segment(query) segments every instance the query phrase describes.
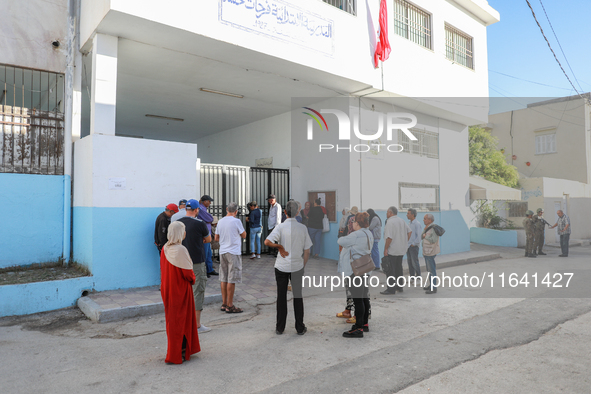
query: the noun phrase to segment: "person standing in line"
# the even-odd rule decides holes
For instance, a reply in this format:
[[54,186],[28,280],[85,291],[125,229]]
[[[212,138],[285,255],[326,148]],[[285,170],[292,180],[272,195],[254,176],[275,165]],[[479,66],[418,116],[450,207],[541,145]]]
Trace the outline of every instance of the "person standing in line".
[[308,232],[311,239],[313,243],[312,252],[314,258],[318,258],[321,250],[321,238],[323,227],[323,222],[324,214],[322,208],[320,207],[321,201],[318,197],[314,202],[314,206],[310,210],[308,216]]
[[157,247],[159,254],[160,254],[163,247],[168,241],[167,236],[168,232],[168,228],[171,222],[171,218],[174,214],[178,212],[178,205],[171,203],[166,206],[164,211],[158,215],[155,223],[154,242]]
[[275,273],[277,285],[277,311],[276,334],[281,335],[285,330],[287,315],[287,298],[288,284],[291,280],[293,295],[293,301],[296,333],[302,336],[308,331],[303,321],[304,315],[304,309],[302,289],[302,279],[305,267],[310,255],[311,241],[305,226],[297,222],[295,218],[299,209],[299,204],[294,201],[289,201],[286,206],[287,221],[276,226],[264,243],[269,247],[279,249],[275,264]]
[[384,256],[389,259],[391,268],[390,272],[386,273],[390,278],[387,284],[388,288],[379,294],[388,295],[398,292],[403,292],[403,287],[398,286],[398,278],[403,276],[402,262],[404,254],[406,254],[408,247],[408,242],[410,239],[412,231],[406,222],[401,218],[397,216],[398,210],[393,206],[387,209],[387,218],[384,231],[384,237],[386,241],[384,252]]
[[200,351],[196,313],[192,288],[196,279],[191,258],[187,249],[182,245],[182,241],[185,237],[185,225],[180,222],[173,222],[168,228],[167,236],[168,242],[164,245],[160,260],[161,274],[161,295],[165,311],[166,330],[168,343],[165,363],[181,364],[184,359],[188,361],[191,355]]
[[[269,194],[267,201],[269,205],[268,212],[268,234],[270,234],[275,227],[277,225],[281,223],[282,213],[282,209],[281,205],[277,202],[275,194]],[[270,249],[268,253],[277,256],[277,249]]]
[[429,213],[424,216],[423,222],[424,220],[425,227],[421,236],[422,240],[423,255],[425,260],[427,270],[429,274],[427,284],[423,289],[426,290],[426,294],[433,294],[437,293],[437,286],[436,288],[433,278],[437,277],[436,270],[435,256],[440,253],[439,238],[433,227],[434,223],[434,216]]
[[355,276],[351,265],[353,261],[371,253],[371,249],[373,244],[373,236],[369,228],[369,214],[364,211],[355,215],[354,225],[354,231],[347,235],[338,239],[338,244],[343,247],[340,254],[338,272],[348,277],[350,280],[349,288],[355,305],[355,323],[350,330],[346,331],[341,335],[346,338],[363,338],[365,332],[369,332],[368,322],[370,310],[369,289],[367,285],[369,281],[369,274],[365,274],[361,276]]
[[537,257],[534,252],[534,228],[533,211],[527,209],[526,213],[526,217],[523,222],[523,225],[525,230],[526,238],[525,253],[525,257],[529,257],[533,258]]
[[240,313],[244,311],[240,308],[237,308],[233,303],[235,287],[236,283],[241,283],[242,273],[241,242],[246,238],[246,233],[240,220],[236,217],[238,208],[237,203],[232,202],[226,207],[227,215],[219,220],[216,231],[215,240],[219,243],[220,247],[219,251],[220,257],[220,274],[219,276],[223,301],[221,311],[228,313]]
[[[199,202],[199,215],[196,217],[201,220],[205,223],[211,236],[212,233],[211,228],[213,220],[213,216],[207,211],[209,207],[214,200],[208,195],[203,195]],[[205,261],[207,272],[207,277],[216,276],[220,274],[213,269],[212,251],[211,244],[206,244],[204,249],[205,255]]]
[[[250,258],[252,259],[256,258],[261,259],[261,242],[262,226],[261,222],[262,214],[261,210],[260,210],[256,201],[253,201],[249,203],[250,209],[250,213],[248,219],[248,225],[250,229],[250,248],[251,254]],[[255,252],[255,242],[256,244],[256,255]]]
[[372,259],[377,270],[381,269],[380,268],[380,255],[379,251],[378,244],[381,238],[382,228],[382,223],[381,218],[377,215],[373,209],[368,209],[367,212],[369,215],[369,231],[371,231],[374,238],[374,240],[371,252]]
[[534,225],[534,232],[535,230],[534,239],[535,237],[534,253],[537,253],[537,255],[547,255],[543,252],[543,248],[545,239],[545,225],[551,226],[543,217],[544,212],[542,208],[538,208],[536,211],[537,215],[537,220]]
[[569,241],[571,232],[570,219],[562,210],[558,210],[557,214],[559,218],[556,224],[549,228],[554,228],[558,226],[558,232],[560,236],[561,253],[563,253],[558,257],[568,257],[569,251]]
[[187,200],[185,199],[181,199],[178,205],[179,211],[172,216],[171,218],[171,222],[177,221],[179,219],[186,216],[186,206]]
[[311,208],[310,203],[309,201],[306,201],[304,207],[304,208],[301,212],[302,220],[302,224],[304,224],[307,228],[308,224],[308,215]]
[[199,333],[209,332],[211,329],[201,324],[201,313],[203,308],[207,279],[204,246],[211,242],[211,236],[204,222],[197,218],[200,206],[198,201],[194,199],[190,199],[187,203],[186,208],[186,216],[177,221],[184,224],[185,228],[186,236],[182,242],[188,251],[192,261],[196,275],[196,279],[193,288],[194,298],[194,302],[196,310],[196,320]]
[[411,237],[408,242],[407,261],[409,269],[409,281],[416,282],[416,277],[420,277],[421,273],[418,255],[419,251],[419,247],[421,240],[422,228],[419,222],[416,218],[417,213],[416,209],[410,208],[407,212],[407,217],[410,222],[409,226],[412,232]]

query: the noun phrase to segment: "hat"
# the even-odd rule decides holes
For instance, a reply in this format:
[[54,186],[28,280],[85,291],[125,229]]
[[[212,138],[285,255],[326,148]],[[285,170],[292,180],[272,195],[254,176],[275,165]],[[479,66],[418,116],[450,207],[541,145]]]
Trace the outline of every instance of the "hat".
[[213,198],[208,195],[204,195],[201,197],[201,201],[212,201],[212,202],[214,201]]
[[541,208],[538,208],[536,211],[536,213],[544,212],[545,211]]
[[175,204],[171,203],[166,206],[166,209],[172,211],[176,213],[179,212],[178,206]]
[[358,208],[357,206],[353,206],[350,211],[351,213],[356,214],[358,213]]
[[527,210],[525,214],[527,216],[535,214],[532,212],[534,211],[529,210]]
[[194,199],[191,199],[187,201],[187,205],[186,208],[189,209],[193,210],[195,209],[199,209],[199,205],[200,206],[198,201]]
[[181,199],[178,204],[179,206],[187,203],[187,200],[185,199]]
[[276,199],[276,196],[273,194],[269,194],[267,198],[267,200],[270,199]]

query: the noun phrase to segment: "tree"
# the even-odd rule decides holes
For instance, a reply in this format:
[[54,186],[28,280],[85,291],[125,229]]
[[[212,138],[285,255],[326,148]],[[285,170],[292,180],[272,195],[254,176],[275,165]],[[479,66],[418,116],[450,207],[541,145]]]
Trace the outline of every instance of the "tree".
[[498,140],[485,130],[478,126],[473,126],[469,128],[469,155],[470,175],[476,175],[493,182],[514,188],[518,186],[519,175],[516,167],[507,163],[504,154],[497,148]]

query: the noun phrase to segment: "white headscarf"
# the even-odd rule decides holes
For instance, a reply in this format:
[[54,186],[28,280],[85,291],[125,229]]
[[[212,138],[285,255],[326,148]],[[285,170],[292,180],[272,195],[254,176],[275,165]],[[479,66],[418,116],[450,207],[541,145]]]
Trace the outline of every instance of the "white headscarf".
[[181,243],[185,236],[185,225],[179,221],[175,221],[170,224],[168,228],[168,242],[164,245],[163,249],[166,259],[173,265],[182,269],[193,269],[193,263],[187,250]]

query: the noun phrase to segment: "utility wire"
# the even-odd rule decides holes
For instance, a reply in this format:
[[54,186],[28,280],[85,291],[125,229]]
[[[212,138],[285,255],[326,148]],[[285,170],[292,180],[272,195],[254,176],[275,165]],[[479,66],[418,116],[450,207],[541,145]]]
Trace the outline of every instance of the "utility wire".
[[555,32],[552,24],[547,13],[543,4],[542,0],[539,0],[540,3],[544,12],[550,27],[562,53],[565,60],[571,72],[581,91],[585,90],[581,87],[581,86],[575,75],[574,71],[573,71],[561,45],[559,40]]
[[585,101],[589,100],[581,94],[577,89],[572,82],[570,78],[564,69],[556,54],[552,48],[550,43],[544,32],[542,27],[539,22],[529,0],[525,0],[529,7],[532,13],[532,15],[541,32],[541,33],[545,40],[556,61],[564,74],[576,93]]
[[489,69],[489,71],[497,74],[516,79],[535,84],[543,86],[550,87],[563,90],[572,91],[572,88],[564,88],[547,84],[542,83],[533,81],[518,77],[507,74],[492,70]]

